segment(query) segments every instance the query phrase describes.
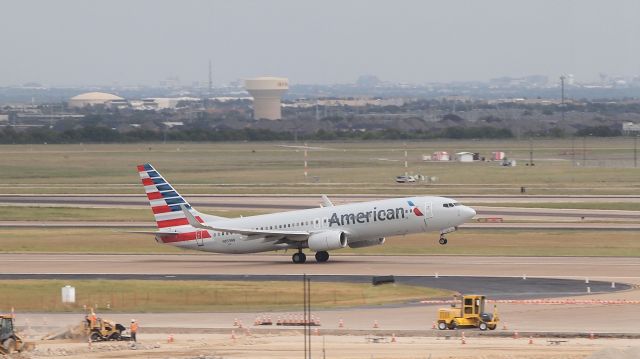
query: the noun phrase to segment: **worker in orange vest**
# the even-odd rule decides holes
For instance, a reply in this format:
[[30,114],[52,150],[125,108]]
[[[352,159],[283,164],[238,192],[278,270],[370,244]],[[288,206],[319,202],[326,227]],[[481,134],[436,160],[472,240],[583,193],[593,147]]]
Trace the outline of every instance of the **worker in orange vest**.
[[91,308],[91,312],[89,316],[90,328],[95,328],[97,325],[97,316],[94,311],[93,308]]
[[133,320],[132,318],[130,327],[131,339],[132,341],[137,342],[136,338],[136,334],[138,329],[138,325],[134,318]]

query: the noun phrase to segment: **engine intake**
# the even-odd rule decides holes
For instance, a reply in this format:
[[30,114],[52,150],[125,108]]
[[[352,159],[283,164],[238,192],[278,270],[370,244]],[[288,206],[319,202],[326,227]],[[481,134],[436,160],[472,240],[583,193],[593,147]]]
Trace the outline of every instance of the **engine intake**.
[[323,231],[325,232],[315,233],[309,236],[308,242],[308,246],[311,250],[316,251],[324,251],[338,249],[343,248],[347,245],[347,241],[346,234],[341,231]]
[[384,237],[382,238],[378,238],[365,240],[354,242],[349,242],[348,244],[350,248],[360,248],[372,246],[381,245],[385,243],[385,239]]

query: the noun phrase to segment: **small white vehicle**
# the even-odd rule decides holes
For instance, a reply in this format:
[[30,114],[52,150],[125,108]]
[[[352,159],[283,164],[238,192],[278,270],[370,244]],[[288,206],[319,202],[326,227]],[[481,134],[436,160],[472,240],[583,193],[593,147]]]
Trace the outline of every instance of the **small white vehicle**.
[[416,178],[413,176],[407,176],[401,175],[403,176],[397,176],[395,180],[396,180],[397,183],[414,183],[416,182]]

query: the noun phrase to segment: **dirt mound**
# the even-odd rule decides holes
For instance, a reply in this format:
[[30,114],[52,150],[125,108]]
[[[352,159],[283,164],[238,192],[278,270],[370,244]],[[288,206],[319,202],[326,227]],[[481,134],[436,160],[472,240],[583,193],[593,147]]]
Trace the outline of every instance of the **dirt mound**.
[[48,333],[42,337],[42,340],[69,339],[86,339],[85,329],[84,331],[84,326],[82,323],[75,326],[62,329],[54,332]]

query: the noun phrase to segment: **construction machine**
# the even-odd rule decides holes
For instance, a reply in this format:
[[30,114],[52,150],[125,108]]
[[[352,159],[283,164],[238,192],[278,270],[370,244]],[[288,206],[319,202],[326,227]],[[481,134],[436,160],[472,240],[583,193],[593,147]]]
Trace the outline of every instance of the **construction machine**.
[[0,314],[0,354],[12,354],[33,349],[36,344],[29,342],[24,342],[22,338],[16,333],[14,324],[15,316],[12,314],[6,315]]
[[[497,307],[494,305],[493,313],[485,313],[486,298],[482,295],[465,295],[460,297],[460,302],[456,299],[450,308],[439,309],[438,316],[437,326],[439,330],[454,329],[461,327],[473,327],[478,328],[483,331],[488,330],[495,330],[500,319],[498,314]],[[461,303],[457,307],[456,302]]]
[[96,317],[95,314],[86,316],[85,325],[85,332],[92,342],[103,341],[117,341],[130,340],[130,337],[122,334],[126,329],[123,325],[115,323],[111,321]]

